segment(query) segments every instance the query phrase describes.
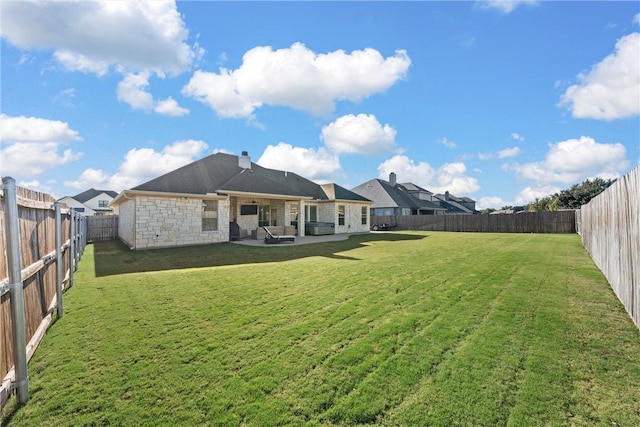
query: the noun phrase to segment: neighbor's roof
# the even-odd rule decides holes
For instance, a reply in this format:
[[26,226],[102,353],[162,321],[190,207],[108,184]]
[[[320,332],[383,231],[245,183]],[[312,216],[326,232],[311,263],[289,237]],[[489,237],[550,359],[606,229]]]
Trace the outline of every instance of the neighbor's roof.
[[92,188],[90,189],[71,197],[74,199],[82,203],[84,203],[98,196],[103,193],[108,195],[112,198],[117,197],[118,193],[114,191],[106,190],[97,190]]
[[392,186],[387,182],[381,179],[373,179],[362,184],[352,189],[352,191],[359,194],[364,197],[373,201],[372,208],[410,208],[436,210],[444,210],[436,204],[429,201],[423,200],[409,194],[403,185]]
[[455,214],[469,214],[473,213],[473,211],[465,207],[459,203],[461,200],[460,198],[450,195],[449,196],[449,200],[446,200],[446,196],[441,194],[436,194],[438,195],[433,196],[438,199],[438,204],[447,210],[448,213]]
[[434,194],[432,192],[421,187],[415,184],[408,182],[410,183],[403,183],[399,184],[406,188],[409,192],[415,192],[426,193],[430,195]]
[[[222,153],[216,153],[187,165],[135,187],[132,190],[172,193],[199,194],[216,193],[222,194],[233,193],[244,193],[288,196],[321,200],[331,199],[323,190],[321,186],[295,173],[266,168],[251,162],[251,168],[246,169],[239,166],[239,156]],[[343,190],[338,190],[341,200],[362,200],[361,196],[337,186]]]

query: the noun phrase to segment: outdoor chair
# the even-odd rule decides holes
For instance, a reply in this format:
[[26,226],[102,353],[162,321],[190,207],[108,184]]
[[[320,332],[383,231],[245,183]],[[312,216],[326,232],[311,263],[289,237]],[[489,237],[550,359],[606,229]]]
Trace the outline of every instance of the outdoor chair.
[[295,240],[295,236],[291,235],[284,235],[272,234],[267,227],[261,227],[265,230],[266,234],[264,240],[266,244],[277,244],[285,242],[293,243]]

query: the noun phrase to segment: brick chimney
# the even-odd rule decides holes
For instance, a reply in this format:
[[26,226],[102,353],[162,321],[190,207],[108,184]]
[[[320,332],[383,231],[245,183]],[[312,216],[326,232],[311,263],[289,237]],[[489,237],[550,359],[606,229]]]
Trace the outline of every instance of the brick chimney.
[[397,182],[396,178],[396,174],[393,172],[392,171],[389,175],[389,181],[390,185],[395,187]]
[[238,166],[244,169],[251,169],[251,160],[249,156],[247,151],[242,151],[241,156],[239,156],[238,161]]

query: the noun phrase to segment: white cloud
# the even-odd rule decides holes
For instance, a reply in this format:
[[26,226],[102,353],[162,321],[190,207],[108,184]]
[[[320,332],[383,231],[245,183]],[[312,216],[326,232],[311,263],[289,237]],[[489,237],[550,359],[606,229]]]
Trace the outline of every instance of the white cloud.
[[457,195],[473,193],[480,188],[476,179],[466,175],[466,166],[462,162],[450,163],[445,163],[437,169],[425,162],[416,163],[411,159],[403,155],[397,155],[378,165],[379,177],[386,180],[391,172],[395,172],[399,182],[411,182],[433,192],[440,193],[447,191]]
[[320,181],[331,181],[334,177],[340,173],[341,167],[338,156],[323,148],[314,149],[310,148],[295,147],[289,144],[280,141],[276,146],[268,145],[257,163],[264,167],[269,168],[294,172],[308,179]]
[[565,184],[576,183],[588,178],[600,177],[605,178],[614,178],[619,176],[621,171],[628,167],[629,162],[626,158],[626,150],[623,144],[617,143],[598,143],[592,138],[583,136],[578,139],[571,139],[553,144],[549,144],[549,148],[544,161],[521,164],[517,164],[513,167],[521,177],[540,183],[561,183]]
[[180,107],[176,101],[172,97],[168,97],[166,100],[157,101],[154,111],[160,114],[172,116],[183,116],[189,113],[188,109]]
[[405,76],[411,62],[405,50],[397,50],[393,56],[385,58],[375,49],[357,50],[349,53],[339,50],[325,54],[317,54],[300,43],[294,43],[291,47],[275,50],[268,46],[256,47],[244,53],[242,65],[233,71],[221,67],[220,73],[197,71],[182,91],[183,95],[194,98],[211,107],[221,117],[230,118],[251,117],[255,110],[263,105],[279,105],[307,111],[317,115],[325,115],[333,111],[335,102],[342,100],[357,102],[374,94],[383,92]]
[[511,13],[517,7],[524,4],[527,5],[533,5],[538,2],[535,0],[477,0],[477,4],[482,8],[488,9],[490,8],[499,10],[504,13]]
[[132,74],[130,73],[125,75],[124,79],[119,83],[116,91],[118,100],[128,104],[134,109],[138,109],[146,111],[154,111],[159,114],[174,116],[182,116],[189,113],[189,110],[179,106],[177,102],[171,97],[161,101],[156,101],[151,94],[146,90],[149,85],[148,81],[149,77],[148,73]]
[[479,153],[478,156],[479,159],[482,160],[489,160],[495,157],[493,153]]
[[605,58],[597,64],[587,73],[578,75],[579,84],[569,87],[561,98],[560,105],[569,108],[574,118],[588,118],[606,120],[611,120],[635,116],[640,114],[640,33],[633,33],[619,39],[616,44],[615,52]]
[[478,200],[476,208],[478,210],[482,210],[490,208],[496,209],[500,209],[504,206],[514,205],[511,201],[506,201],[500,197],[496,196],[489,196],[487,197],[482,197]]
[[545,185],[542,185],[533,187],[529,186],[525,188],[518,193],[516,197],[516,205],[526,205],[531,202],[535,201],[536,198],[541,198],[550,196],[561,191],[561,188],[555,186]]
[[500,159],[515,157],[522,153],[522,151],[519,147],[515,146],[516,147],[507,148],[502,150],[497,153],[497,157]]
[[180,140],[166,146],[159,152],[149,148],[132,149],[128,152],[116,173],[110,174],[100,169],[88,168],[74,181],[64,182],[67,187],[82,189],[91,187],[100,188],[106,188],[118,191],[129,188],[148,180],[172,171],[193,161],[205,151],[208,147],[205,142],[198,140]]
[[395,142],[396,130],[388,124],[381,125],[374,115],[359,114],[357,115],[350,114],[341,117],[323,128],[321,132],[321,138],[327,147],[336,153],[385,154],[393,151],[396,147]]
[[148,80],[148,75],[144,74],[127,74],[124,78],[118,85],[116,93],[119,101],[127,103],[134,109],[151,110],[155,104],[153,97],[146,89],[149,85]]
[[638,24],[640,24],[640,13],[639,13],[635,15],[633,19],[633,23]]
[[82,140],[76,131],[70,128],[67,122],[22,116],[12,117],[0,113],[0,141],[2,145],[0,152],[1,163],[0,167],[2,175],[40,175],[49,169],[67,164],[80,159],[83,153],[77,153],[70,149],[66,149],[61,152],[61,145]]
[[34,176],[39,175],[50,169],[70,163],[78,160],[82,157],[82,153],[75,153],[70,148],[60,152],[60,144],[56,142],[39,142],[35,143],[17,143],[8,145],[0,150],[0,157],[2,161],[0,175]]
[[515,132],[511,134],[511,137],[515,140],[522,142],[524,142],[525,139],[524,136],[523,136]]
[[0,141],[9,143],[48,142],[70,142],[83,140],[78,136],[78,132],[70,128],[67,122],[31,117],[20,116],[12,117],[5,114],[0,114]]
[[203,53],[198,46],[190,46],[186,43],[188,32],[174,1],[81,1],[65,2],[43,1],[11,1],[2,3],[1,26],[2,36],[15,46],[24,49],[53,49],[55,58],[69,70],[105,74],[111,64],[129,70],[148,70],[161,75],[165,73],[177,74],[187,70]]
[[452,149],[457,147],[457,144],[453,141],[450,140],[445,137],[443,137],[438,140],[438,143],[448,148],[450,148]]

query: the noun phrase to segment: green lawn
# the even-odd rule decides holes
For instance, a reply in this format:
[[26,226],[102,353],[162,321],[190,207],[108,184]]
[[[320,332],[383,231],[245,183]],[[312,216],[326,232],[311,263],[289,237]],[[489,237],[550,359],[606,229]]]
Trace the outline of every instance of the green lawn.
[[355,236],[346,241],[298,246],[254,247],[224,244],[188,248],[132,252],[113,241],[88,246],[75,277],[75,285],[65,295],[65,315],[53,324],[29,365],[31,401],[19,409],[13,399],[3,410],[3,425],[28,426],[116,425],[121,426],[271,426],[275,425],[498,426],[640,426],[640,334],[575,235],[561,235],[398,232]]

